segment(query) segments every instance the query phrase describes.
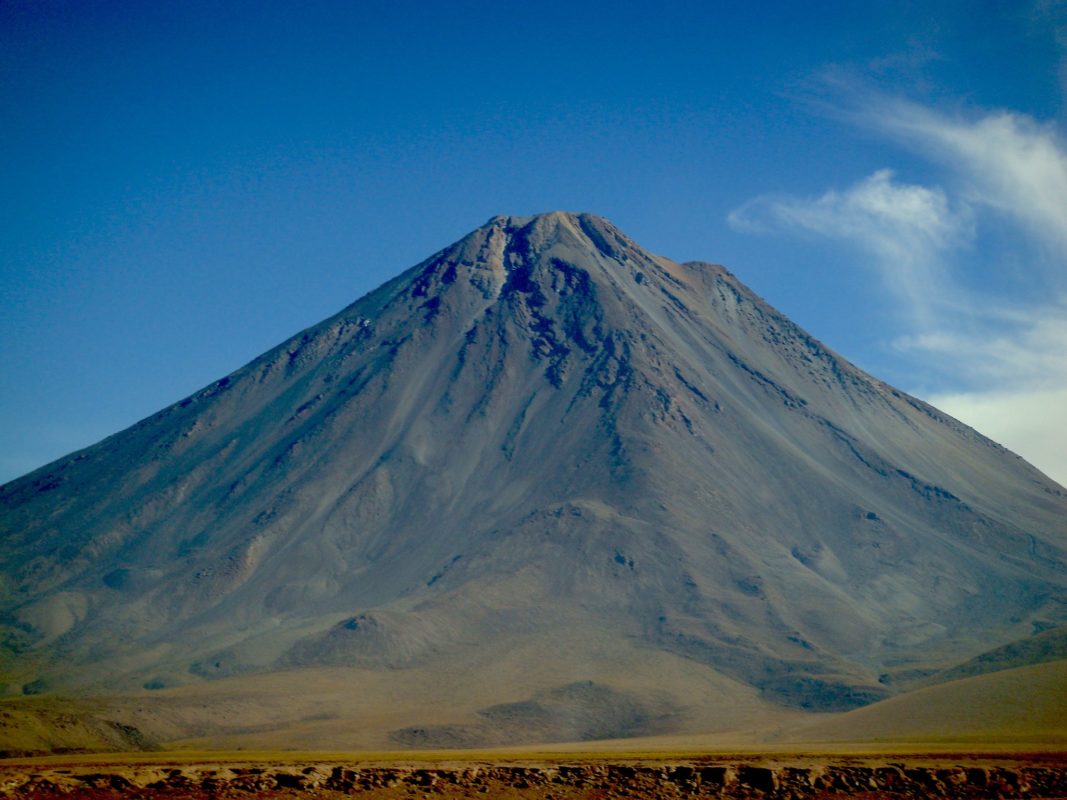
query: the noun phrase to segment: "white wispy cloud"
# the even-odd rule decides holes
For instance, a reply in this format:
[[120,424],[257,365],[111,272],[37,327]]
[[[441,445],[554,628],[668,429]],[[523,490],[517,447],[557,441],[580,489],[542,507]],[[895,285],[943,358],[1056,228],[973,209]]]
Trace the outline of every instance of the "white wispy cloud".
[[[848,107],[837,114],[904,144],[943,169],[941,185],[902,184],[885,168],[843,190],[831,189],[812,197],[765,195],[752,199],[728,215],[734,229],[751,232],[801,232],[828,237],[862,248],[897,300],[900,316],[910,331],[893,343],[899,351],[950,378],[957,389],[926,395],[935,404],[1023,455],[1061,483],[1067,484],[1067,145],[1056,127],[1007,110],[969,116],[942,113],[912,101],[852,89]],[[1006,297],[999,287],[984,287],[967,280],[967,263],[986,223],[1013,227],[1016,263],[1022,263],[1031,301]]]
[[969,202],[983,204],[1011,217],[1043,240],[1059,254],[1067,253],[1067,148],[1053,125],[1039,123],[1028,116],[1007,111],[999,111],[971,120],[944,115],[918,104],[898,98],[875,98],[870,106],[858,115],[879,130],[914,147],[955,172],[961,184],[959,190]]
[[[956,329],[942,327],[900,337],[893,343],[900,350],[920,353],[938,365],[942,371],[962,372],[961,376],[976,386],[1012,386],[1016,389],[1044,390],[1067,386],[1067,300],[1062,300],[1016,312],[994,307],[982,316],[982,309],[977,309],[968,324],[961,322]],[[962,358],[966,359],[958,366],[953,366]]]
[[889,169],[882,169],[843,191],[830,190],[815,198],[766,195],[754,198],[729,214],[728,221],[736,229],[751,232],[767,232],[777,230],[804,231],[843,240],[861,248],[874,257],[869,263],[880,272],[882,279],[908,306],[909,311],[919,323],[929,323],[933,317],[932,303],[938,298],[949,296],[944,290],[948,279],[945,251],[967,245],[972,235],[967,207],[952,208],[944,191],[940,188],[898,183]]

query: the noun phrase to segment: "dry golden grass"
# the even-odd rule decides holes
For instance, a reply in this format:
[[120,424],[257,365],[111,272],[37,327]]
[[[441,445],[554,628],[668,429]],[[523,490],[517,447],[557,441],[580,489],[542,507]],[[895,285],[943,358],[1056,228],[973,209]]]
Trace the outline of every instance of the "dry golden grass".
[[[848,713],[803,716],[788,714],[779,719],[757,718],[750,729],[710,733],[685,733],[665,736],[489,749],[412,751],[370,747],[354,747],[293,749],[286,744],[307,741],[279,729],[262,738],[279,744],[263,747],[206,747],[172,742],[160,751],[51,756],[18,760],[22,763],[89,763],[142,764],[347,762],[408,763],[609,760],[675,760],[701,757],[799,759],[921,754],[983,753],[1008,755],[1022,752],[1067,753],[1067,660],[989,674],[922,689]],[[77,720],[80,712],[104,716],[99,709],[84,703],[75,709],[43,698],[0,703],[7,750],[48,750],[48,744],[61,740],[63,747],[101,750],[116,743],[102,736],[100,726]]]
[[865,743],[882,747],[918,745],[924,748],[945,747],[1028,749],[1039,748],[1067,750],[1067,661],[1056,661],[968,678],[921,689],[847,713],[804,722],[783,734],[788,741],[814,743],[830,748],[844,743]]

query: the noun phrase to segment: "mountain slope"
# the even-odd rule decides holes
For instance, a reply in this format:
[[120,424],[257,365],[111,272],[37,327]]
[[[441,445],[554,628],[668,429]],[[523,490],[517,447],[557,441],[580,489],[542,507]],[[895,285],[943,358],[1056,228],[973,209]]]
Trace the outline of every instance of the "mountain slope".
[[[266,672],[342,667],[378,671],[445,668],[473,654],[534,644],[552,660],[553,642],[590,643],[623,642],[635,668],[659,651],[756,690],[764,702],[808,709],[842,710],[882,698],[908,680],[1067,620],[1067,495],[1016,456],[940,412],[868,376],[803,332],[718,266],[650,256],[604,219],[556,212],[531,218],[501,217],[222,380],[111,438],[0,488],[0,568],[7,681],[48,690],[122,692]],[[690,704],[683,681],[643,712],[648,719],[679,719]],[[591,669],[513,699],[552,705],[573,682],[599,679]]]

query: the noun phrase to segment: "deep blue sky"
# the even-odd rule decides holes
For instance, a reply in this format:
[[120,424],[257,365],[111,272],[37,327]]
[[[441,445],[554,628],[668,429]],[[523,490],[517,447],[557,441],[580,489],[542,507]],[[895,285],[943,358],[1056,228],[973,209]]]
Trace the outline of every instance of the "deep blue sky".
[[493,216],[563,209],[604,214],[646,247],[671,258],[718,261],[836,350],[887,381],[932,399],[1067,482],[1067,349],[1067,217],[1064,92],[1067,15],[1062,2],[556,3],[552,2],[120,3],[0,0],[0,322],[5,359],[0,381],[0,482],[121,429],[232,370],[298,330],[325,317]]

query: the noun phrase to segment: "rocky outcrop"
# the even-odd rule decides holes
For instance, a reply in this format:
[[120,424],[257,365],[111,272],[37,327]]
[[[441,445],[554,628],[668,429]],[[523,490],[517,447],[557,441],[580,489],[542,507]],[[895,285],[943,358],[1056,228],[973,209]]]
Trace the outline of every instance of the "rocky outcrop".
[[262,796],[367,797],[460,797],[599,798],[630,797],[653,798],[763,798],[779,800],[840,797],[901,798],[1067,798],[1067,761],[992,763],[970,761],[919,764],[905,761],[856,761],[814,764],[702,760],[666,762],[599,762],[543,764],[454,763],[433,766],[329,763],[220,765],[39,768],[11,765],[0,767],[0,796],[38,798],[168,797],[201,798]]

